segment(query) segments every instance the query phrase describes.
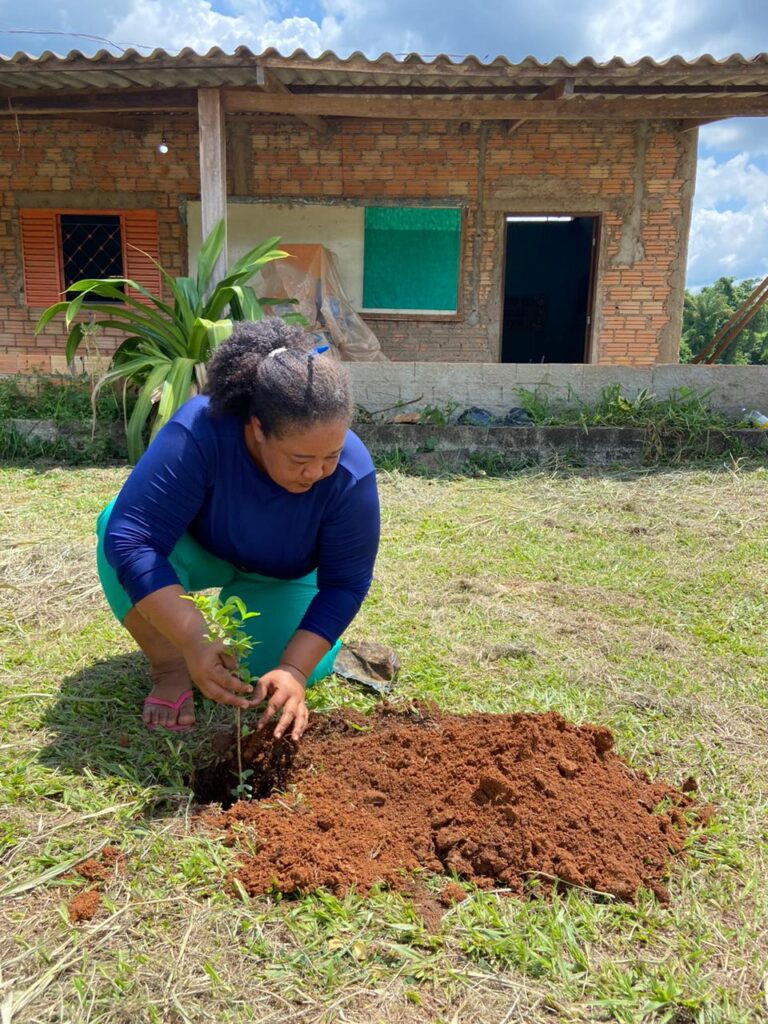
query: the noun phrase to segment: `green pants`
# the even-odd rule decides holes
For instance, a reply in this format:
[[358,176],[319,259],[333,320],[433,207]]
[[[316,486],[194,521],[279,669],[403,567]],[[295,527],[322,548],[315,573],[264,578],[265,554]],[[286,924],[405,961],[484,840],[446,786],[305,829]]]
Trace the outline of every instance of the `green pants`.
[[[185,591],[192,592],[219,587],[222,602],[232,595],[238,596],[250,611],[260,612],[259,616],[245,620],[243,627],[255,645],[248,659],[248,668],[253,675],[261,675],[277,666],[282,652],[299,625],[310,603],[318,591],[315,571],[300,579],[283,580],[240,571],[233,565],[210,554],[188,534],[183,534],[168,558]],[[97,522],[97,565],[99,578],[106,598],[115,615],[121,623],[133,604],[106,558],[104,551],[104,536],[114,501],[100,513]],[[341,643],[338,639],[329,652],[321,659],[308,681],[309,686],[330,674]]]

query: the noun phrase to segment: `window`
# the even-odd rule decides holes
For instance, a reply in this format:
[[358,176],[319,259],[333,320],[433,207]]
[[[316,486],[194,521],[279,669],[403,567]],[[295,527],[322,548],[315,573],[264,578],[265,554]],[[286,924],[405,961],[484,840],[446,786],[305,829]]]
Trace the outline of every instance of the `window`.
[[[124,277],[122,234],[119,214],[59,214],[63,278],[65,288],[69,288],[74,282],[87,278]],[[67,299],[76,297],[76,293],[67,292]]]
[[407,312],[419,314],[451,314],[457,312],[462,218],[459,208],[394,208],[368,207],[365,211],[364,244],[363,307],[366,312]]
[[[97,211],[22,209],[20,215],[25,301],[29,307],[45,307],[73,295],[66,290],[74,282],[85,277],[126,276],[153,293],[160,293],[162,276],[152,260],[158,258],[159,248],[157,214],[155,210]],[[135,293],[135,298],[145,301],[140,293]]]

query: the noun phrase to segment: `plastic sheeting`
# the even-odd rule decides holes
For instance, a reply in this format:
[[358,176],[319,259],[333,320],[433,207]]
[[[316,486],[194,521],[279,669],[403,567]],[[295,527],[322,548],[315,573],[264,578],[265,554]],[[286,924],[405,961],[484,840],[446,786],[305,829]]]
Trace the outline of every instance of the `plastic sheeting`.
[[300,312],[308,321],[310,333],[317,337],[319,343],[331,345],[343,361],[388,361],[377,338],[353,308],[345,294],[339,278],[336,258],[332,252],[318,244],[283,244],[278,247],[291,254],[289,258],[273,261],[263,267],[260,279],[253,283],[257,293],[262,297],[281,299],[291,298],[297,300],[298,305],[275,303],[272,308],[275,313]]

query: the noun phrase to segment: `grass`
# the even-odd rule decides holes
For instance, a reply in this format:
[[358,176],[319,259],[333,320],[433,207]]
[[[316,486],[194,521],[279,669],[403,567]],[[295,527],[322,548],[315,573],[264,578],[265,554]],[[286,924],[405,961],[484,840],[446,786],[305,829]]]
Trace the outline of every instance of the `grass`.
[[620,383],[603,388],[596,402],[589,405],[572,396],[566,404],[553,401],[545,392],[522,389],[519,394],[521,406],[536,425],[578,424],[586,431],[593,427],[635,427],[644,431],[644,462],[649,465],[668,464],[676,465],[707,457],[714,451],[728,453],[737,458],[745,454],[742,442],[736,430],[750,426],[745,418],[737,421],[710,407],[709,393],[685,387],[677,388],[662,400],[645,389],[631,397],[624,395]]
[[[635,907],[602,902],[579,892],[523,902],[475,891],[434,926],[425,907],[384,891],[338,899],[326,892],[295,900],[242,899],[225,884],[235,854],[198,830],[184,779],[223,710],[199,702],[200,728],[190,737],[148,734],[137,713],[148,680],[140,659],[104,607],[93,567],[94,517],[123,481],[126,470],[8,465],[0,471],[0,933],[0,1020],[84,1024],[271,1021],[447,1024],[616,1021],[628,1024],[745,1024],[767,1018],[765,994],[768,933],[766,744],[768,740],[767,470],[731,468],[602,474],[525,472],[507,479],[429,479],[382,471],[383,545],[372,594],[350,634],[393,644],[403,660],[399,691],[459,712],[556,709],[575,721],[597,721],[615,729],[619,752],[634,765],[678,783],[691,774],[718,808],[703,845],[693,845],[687,865],[674,873],[668,910],[644,894]],[[108,843],[119,844],[126,862],[105,884],[103,911],[89,924],[70,925],[65,903],[83,887],[70,868]],[[310,700],[320,711],[347,702],[369,707],[372,700],[335,681],[314,690]]]
[[[52,459],[72,465],[103,463],[110,459],[125,459],[125,447],[118,424],[132,411],[136,396],[130,391],[125,392],[126,405],[124,410],[122,392],[106,386],[97,393],[94,411],[92,400],[93,379],[85,374],[73,376],[67,374],[51,375],[34,374],[0,377],[0,458],[11,460]],[[64,429],[74,427],[78,436],[46,441],[25,437],[10,425],[11,419],[51,420]],[[94,431],[93,414],[95,410],[96,416]]]

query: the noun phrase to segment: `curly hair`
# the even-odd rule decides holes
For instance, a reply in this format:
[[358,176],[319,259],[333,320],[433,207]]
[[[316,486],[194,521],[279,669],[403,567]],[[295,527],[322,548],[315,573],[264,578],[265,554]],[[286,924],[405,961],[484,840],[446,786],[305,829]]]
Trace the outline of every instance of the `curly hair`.
[[352,401],[350,380],[346,370],[331,354],[317,354],[311,338],[300,328],[287,325],[279,318],[271,317],[255,322],[237,322],[231,335],[215,352],[208,365],[207,392],[213,416],[232,415],[245,422],[256,416],[265,435],[282,435],[297,429],[305,429],[317,423],[341,419],[350,424],[352,417]]

